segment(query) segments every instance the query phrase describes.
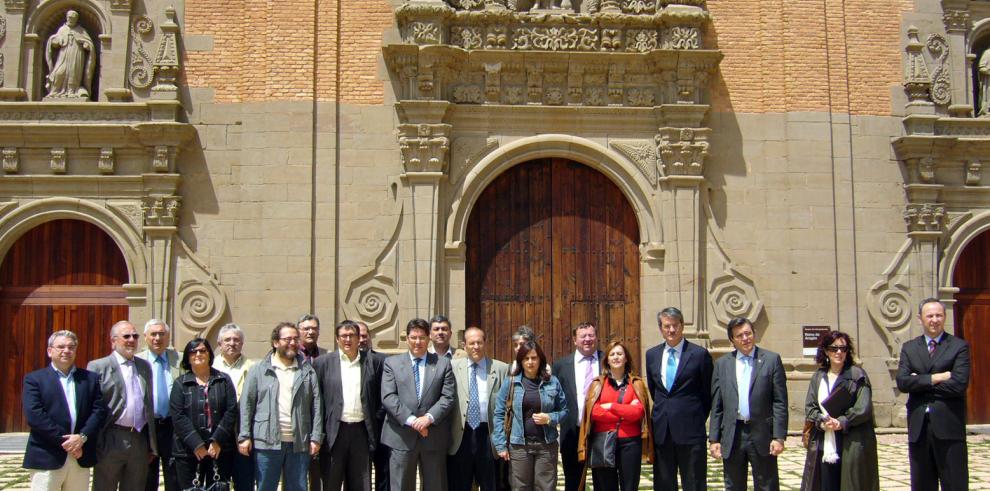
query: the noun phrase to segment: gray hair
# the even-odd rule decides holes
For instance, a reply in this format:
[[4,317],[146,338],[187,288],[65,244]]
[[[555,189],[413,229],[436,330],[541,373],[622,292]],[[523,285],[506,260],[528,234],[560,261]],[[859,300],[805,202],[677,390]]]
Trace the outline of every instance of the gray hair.
[[321,327],[321,323],[319,318],[315,315],[311,314],[305,314],[300,316],[296,324],[297,325],[311,320],[316,322],[316,327],[319,328]]
[[134,326],[129,320],[121,320],[112,325],[110,332],[110,337],[112,338],[116,336],[119,328],[125,324]]
[[68,338],[78,345],[78,337],[72,332],[68,330],[59,330],[52,333],[48,339],[48,347],[52,347],[56,339],[60,337],[64,337]]
[[168,325],[165,321],[158,319],[153,318],[148,320],[145,324],[144,329],[144,333],[147,334],[151,327],[156,325],[160,325],[164,327],[166,332],[170,332],[170,329]]
[[682,312],[678,308],[674,307],[667,307],[659,312],[657,315],[657,319],[658,323],[661,322],[661,318],[664,317],[675,320],[682,325],[684,324],[684,320]]
[[943,313],[947,311],[944,303],[939,299],[932,297],[930,297],[923,300],[919,303],[918,310],[918,314],[921,314],[924,306],[931,303],[937,303],[942,307]]
[[517,342],[520,339],[524,339],[528,341],[535,341],[536,337],[536,334],[534,330],[528,326],[522,325],[512,334],[511,339],[513,342]]
[[217,337],[217,345],[221,344],[221,341],[224,335],[230,332],[235,332],[240,338],[243,343],[245,336],[243,330],[235,323],[228,323],[220,328]]

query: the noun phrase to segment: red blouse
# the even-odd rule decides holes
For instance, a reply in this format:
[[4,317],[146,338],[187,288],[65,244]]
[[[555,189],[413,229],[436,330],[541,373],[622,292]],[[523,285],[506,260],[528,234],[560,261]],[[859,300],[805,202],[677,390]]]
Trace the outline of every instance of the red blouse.
[[[610,383],[606,381],[603,386],[598,400],[594,405],[592,411],[592,431],[596,433],[615,430],[616,423],[619,423],[618,438],[639,437],[642,433],[642,419],[645,414],[644,407],[630,384],[627,384],[622,403],[618,402],[618,390]],[[612,403],[608,410],[603,409],[601,404]]]

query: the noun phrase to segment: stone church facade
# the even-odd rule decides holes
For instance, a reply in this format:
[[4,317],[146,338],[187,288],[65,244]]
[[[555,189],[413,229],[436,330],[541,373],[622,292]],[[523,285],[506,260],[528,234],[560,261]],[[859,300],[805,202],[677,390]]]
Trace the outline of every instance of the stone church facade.
[[[6,355],[35,360],[41,331],[65,327],[105,340],[105,317],[25,317],[23,306],[112,305],[137,324],[155,316],[171,322],[176,345],[233,321],[246,328],[250,355],[262,355],[274,323],[311,311],[324,319],[323,345],[332,345],[332,323],[347,318],[367,321],[379,349],[400,349],[407,320],[445,312],[458,330],[479,323],[504,345],[511,325],[531,324],[560,355],[569,347],[569,326],[583,319],[606,325],[599,336],[624,339],[644,351],[661,340],[654,316],[666,305],[683,309],[687,337],[721,355],[732,350],[724,326],[736,315],[753,319],[761,346],[782,353],[788,371],[793,427],[799,427],[807,381],[816,364],[801,351],[804,326],[824,326],[849,332],[872,379],[879,426],[904,425],[903,398],[892,384],[901,342],[920,334],[916,302],[933,295],[947,303],[949,328],[973,342],[974,381],[986,381],[990,338],[983,334],[981,301],[990,284],[978,284],[990,226],[990,181],[981,171],[990,154],[990,60],[990,3],[972,0],[804,2],[712,0],[362,0],[5,0],[0,35],[0,231],[2,336],[19,347]],[[65,281],[29,280],[34,261],[50,261],[34,246],[17,245],[30,231],[59,219],[85,222],[117,246],[126,277],[72,290]],[[77,60],[75,93],[55,91],[66,49],[57,42],[70,10],[77,13]],[[557,196],[544,202],[531,174],[553,167],[544,184]],[[558,226],[572,233],[574,244],[554,238]],[[593,197],[619,196],[605,203],[599,217]],[[55,233],[39,244],[72,241]],[[598,278],[607,286],[577,293]],[[586,220],[563,223],[571,209]],[[524,235],[499,236],[507,228]]]

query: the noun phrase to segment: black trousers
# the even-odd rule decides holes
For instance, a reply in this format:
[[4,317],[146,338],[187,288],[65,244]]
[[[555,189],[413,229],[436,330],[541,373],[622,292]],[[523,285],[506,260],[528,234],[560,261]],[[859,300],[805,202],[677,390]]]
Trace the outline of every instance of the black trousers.
[[475,480],[481,491],[495,491],[496,481],[495,459],[492,451],[487,423],[481,423],[479,428],[472,430],[466,424],[460,446],[455,455],[447,457],[447,467],[448,491],[470,491]]
[[375,491],[389,491],[390,483],[390,462],[391,449],[379,440],[374,453],[374,487]]
[[[175,472],[180,489],[186,489],[192,487],[194,479],[199,479],[199,485],[205,488],[216,482],[214,470],[214,460],[208,457],[199,462],[194,455],[174,456]],[[221,451],[216,463],[220,482],[226,482],[230,480],[232,469],[235,449]]]
[[346,482],[346,491],[371,491],[371,457],[369,449],[369,436],[364,422],[352,423],[340,422],[338,432],[332,448],[327,451],[321,450],[320,461],[320,471],[323,491],[340,491]]
[[916,443],[909,443],[909,457],[911,481],[911,487],[913,491],[925,491],[938,489],[940,483],[942,491],[968,490],[968,453],[966,440],[945,440],[937,438],[931,428],[928,415],[926,415],[920,438]]
[[642,440],[641,436],[617,439],[616,458],[616,468],[608,468],[592,469],[592,475],[594,491],[635,491],[639,488],[642,454]]
[[705,439],[699,443],[685,444],[675,444],[668,430],[663,444],[656,444],[654,450],[654,491],[678,491],[678,472],[681,479],[681,489],[688,491],[707,491],[707,451]]
[[768,452],[769,448],[758,449],[757,444],[750,436],[750,424],[745,424],[741,421],[737,421],[732,449],[723,449],[723,454],[728,453],[730,458],[723,460],[723,466],[726,491],[747,491],[747,473],[750,466],[752,467],[754,488],[761,491],[778,491],[780,487],[778,474],[777,457],[768,454],[763,456],[759,451]]
[[[821,461],[821,491],[841,491],[841,473],[842,435],[842,431],[835,431],[835,439],[837,452],[840,456],[840,461],[832,464]],[[824,449],[824,438],[822,444],[822,449]],[[821,453],[822,457],[824,456],[824,450]]]
[[574,436],[560,441],[560,450],[563,474],[564,474],[565,491],[577,491],[580,482],[584,471],[583,463],[578,461],[577,450],[578,443],[577,440],[578,429],[569,433]]
[[165,491],[181,491],[179,485],[172,454],[173,434],[173,427],[171,417],[155,418],[155,427],[158,451],[158,456],[150,462],[146,478],[146,491],[157,491],[159,487],[159,470],[161,469],[164,476]]

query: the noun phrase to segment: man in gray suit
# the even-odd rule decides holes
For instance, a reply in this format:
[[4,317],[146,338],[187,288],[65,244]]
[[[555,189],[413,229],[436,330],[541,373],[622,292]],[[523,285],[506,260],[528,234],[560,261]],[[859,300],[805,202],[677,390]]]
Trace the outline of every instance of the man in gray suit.
[[430,477],[422,479],[424,490],[446,491],[446,453],[450,436],[450,412],[453,408],[456,389],[454,376],[448,358],[427,352],[430,324],[419,318],[409,321],[406,328],[409,353],[392,356],[385,360],[382,379],[382,400],[387,416],[382,432],[382,442],[391,448],[390,485],[392,491],[414,491],[416,467],[421,468],[421,475]]
[[715,363],[712,384],[712,410],[710,419],[709,450],[714,459],[722,459],[726,490],[747,490],[747,466],[752,465],[754,488],[764,491],[779,490],[777,456],[783,452],[787,429],[788,410],[785,373],[780,356],[776,353],[756,347],[753,326],[747,318],[735,318],[728,323],[728,335],[736,350],[722,357]]
[[451,491],[469,491],[476,480],[481,491],[494,491],[496,483],[496,463],[494,449],[491,444],[491,429],[496,397],[508,373],[508,364],[486,357],[485,348],[486,336],[484,331],[477,327],[468,327],[464,334],[467,357],[454,359],[452,365],[457,387],[457,405],[452,413],[451,434],[447,471],[448,484]]
[[99,459],[94,469],[93,491],[108,491],[112,490],[131,491],[145,489],[149,461],[157,455],[157,443],[154,421],[152,393],[152,370],[148,362],[135,356],[140,335],[129,321],[123,320],[113,325],[110,334],[113,351],[109,356],[91,361],[86,369],[99,375],[103,398],[109,408],[109,415],[97,446]]
[[144,335],[147,348],[135,356],[148,361],[152,368],[152,396],[154,412],[156,439],[158,443],[158,456],[150,462],[145,491],[157,491],[159,487],[159,467],[164,475],[165,491],[179,491],[180,489],[172,455],[173,426],[169,413],[169,402],[173,381],[180,376],[179,360],[180,356],[176,350],[170,346],[170,328],[163,320],[149,319],[144,326]]

